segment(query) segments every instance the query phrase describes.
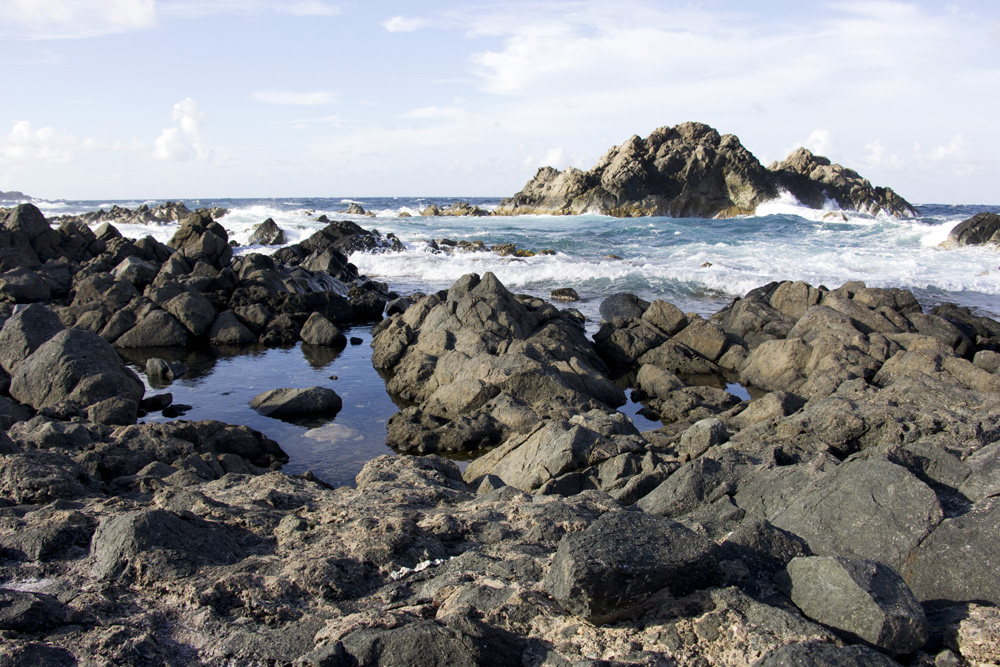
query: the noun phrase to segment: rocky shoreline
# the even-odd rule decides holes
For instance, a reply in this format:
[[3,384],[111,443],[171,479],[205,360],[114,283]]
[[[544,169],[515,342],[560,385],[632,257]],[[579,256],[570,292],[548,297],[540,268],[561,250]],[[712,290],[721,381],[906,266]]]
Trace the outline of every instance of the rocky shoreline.
[[[391,250],[394,240],[342,221],[272,255],[233,256],[226,232],[205,212],[187,216],[169,244],[124,239],[108,224],[96,230],[71,220],[54,229],[31,205],[0,213],[0,364],[5,370],[0,419],[0,665],[707,665],[982,665],[1000,662],[1000,483],[1000,324],[962,308],[944,305],[926,313],[909,292],[850,283],[835,289],[789,282],[761,286],[708,319],[622,293],[601,304],[602,329],[589,339],[578,312],[509,291],[491,274],[466,276],[441,293],[403,297],[357,273],[345,252]],[[311,474],[286,475],[281,445],[244,426],[211,421],[136,424],[140,413],[162,409],[115,352],[158,345],[344,344],[336,325],[377,321],[371,358],[401,410],[388,423],[387,442],[406,455],[378,457],[364,467],[354,487],[333,488]],[[662,428],[642,433],[618,410],[629,387]],[[298,404],[335,413],[341,401],[324,391],[293,394]],[[478,453],[464,470],[433,453]],[[742,401],[725,389],[733,381],[750,388],[756,400]]]

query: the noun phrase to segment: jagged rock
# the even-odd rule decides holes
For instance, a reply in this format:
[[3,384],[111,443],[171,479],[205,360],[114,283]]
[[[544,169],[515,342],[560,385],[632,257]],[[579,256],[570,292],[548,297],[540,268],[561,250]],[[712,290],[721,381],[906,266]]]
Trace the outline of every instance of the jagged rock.
[[14,303],[30,303],[47,302],[52,299],[52,288],[37,272],[24,268],[15,268],[0,274],[0,294],[7,300]]
[[778,585],[807,617],[835,629],[851,638],[857,638],[894,655],[911,654],[923,647],[929,639],[930,628],[923,609],[898,573],[883,563],[871,560],[814,556],[796,558],[790,561],[784,573],[777,578]]
[[568,168],[564,173],[547,166],[540,169],[521,192],[500,202],[496,214],[580,214],[591,211],[622,217],[649,215],[710,218],[752,214],[760,203],[777,198],[782,190],[788,190],[804,204],[819,209],[831,198],[844,209],[904,216],[916,215],[916,210],[889,188],[875,188],[856,173],[802,148],[767,169],[732,135],[722,135],[707,125],[691,122],[655,130],[645,139],[635,136],[608,151],[589,172]]
[[571,288],[558,288],[550,292],[551,298],[561,301],[579,301],[580,298],[577,292]]
[[830,162],[827,158],[813,155],[808,149],[798,148],[782,161],[774,163],[768,168],[777,186],[790,192],[802,203],[813,208],[822,208],[828,200],[834,200],[842,210],[853,210],[876,214],[884,212],[890,215],[907,217],[918,215],[917,210],[889,188],[874,187],[854,171]]
[[721,579],[718,561],[718,547],[712,542],[669,519],[640,512],[607,512],[582,531],[567,534],[561,540],[543,586],[566,609],[592,623],[600,623],[612,620],[657,595],[681,597],[695,591],[716,585]]
[[209,214],[204,212],[190,215],[182,220],[178,229],[168,243],[169,247],[177,249],[179,255],[191,262],[202,260],[210,265],[220,269],[227,267],[233,255],[233,250],[229,243],[228,234],[223,226],[214,221]]
[[267,416],[274,417],[289,417],[309,415],[324,414],[332,416],[342,408],[342,400],[332,389],[321,387],[313,387],[308,389],[291,389],[287,388],[270,390],[254,397],[249,403],[250,407]]
[[11,395],[20,402],[38,409],[55,406],[64,401],[71,401],[87,407],[105,399],[118,397],[133,401],[137,406],[144,392],[143,384],[134,373],[126,367],[112,347],[98,335],[79,329],[68,329],[60,332],[44,343],[16,366],[11,382]]
[[599,310],[603,320],[610,321],[617,317],[638,319],[642,317],[651,304],[630,293],[618,293],[608,296],[600,305]]
[[996,213],[986,212],[981,212],[956,225],[950,232],[947,240],[942,245],[947,248],[952,248],[969,245],[980,245],[991,244],[1000,245],[1000,217]]
[[77,498],[88,494],[89,478],[85,470],[77,463],[64,455],[51,452],[37,451],[31,451],[22,453],[14,453],[0,458],[0,498],[8,499],[17,504],[44,504],[60,499]]
[[252,233],[247,242],[248,245],[263,245],[267,246],[276,245],[283,245],[287,242],[285,234],[277,225],[272,218],[268,218],[262,223],[254,228]]
[[366,215],[365,209],[359,204],[355,202],[351,202],[348,206],[346,213],[353,215]]

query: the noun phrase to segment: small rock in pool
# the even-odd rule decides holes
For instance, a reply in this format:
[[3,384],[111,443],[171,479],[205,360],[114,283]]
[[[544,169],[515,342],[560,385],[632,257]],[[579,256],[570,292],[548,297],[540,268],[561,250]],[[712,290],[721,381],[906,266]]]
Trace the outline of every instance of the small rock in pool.
[[360,345],[363,343],[363,339],[362,339],[358,337],[351,337],[350,340],[350,344],[353,345]]
[[250,407],[267,416],[274,417],[286,417],[321,414],[336,414],[342,408],[342,399],[331,389],[323,387],[313,387],[306,389],[283,388],[271,390],[255,396],[249,403]]

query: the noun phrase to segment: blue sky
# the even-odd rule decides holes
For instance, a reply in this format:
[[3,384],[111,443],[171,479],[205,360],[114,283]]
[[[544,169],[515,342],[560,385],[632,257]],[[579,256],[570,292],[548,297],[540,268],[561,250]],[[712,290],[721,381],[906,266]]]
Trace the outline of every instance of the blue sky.
[[918,203],[999,203],[1000,8],[996,2],[684,2],[625,0],[610,2],[343,2],[320,0],[0,0],[0,189],[17,189],[38,197],[80,199],[404,195],[512,195],[541,165],[591,167],[610,146],[662,126],[695,119],[736,135],[765,165],[803,144]]

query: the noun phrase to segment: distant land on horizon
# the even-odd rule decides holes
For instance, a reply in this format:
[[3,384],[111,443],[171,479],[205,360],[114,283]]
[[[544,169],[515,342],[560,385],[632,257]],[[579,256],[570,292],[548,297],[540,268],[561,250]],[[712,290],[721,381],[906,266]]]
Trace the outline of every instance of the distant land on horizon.
[[0,191],[0,200],[13,201],[31,201],[33,198],[19,191]]

